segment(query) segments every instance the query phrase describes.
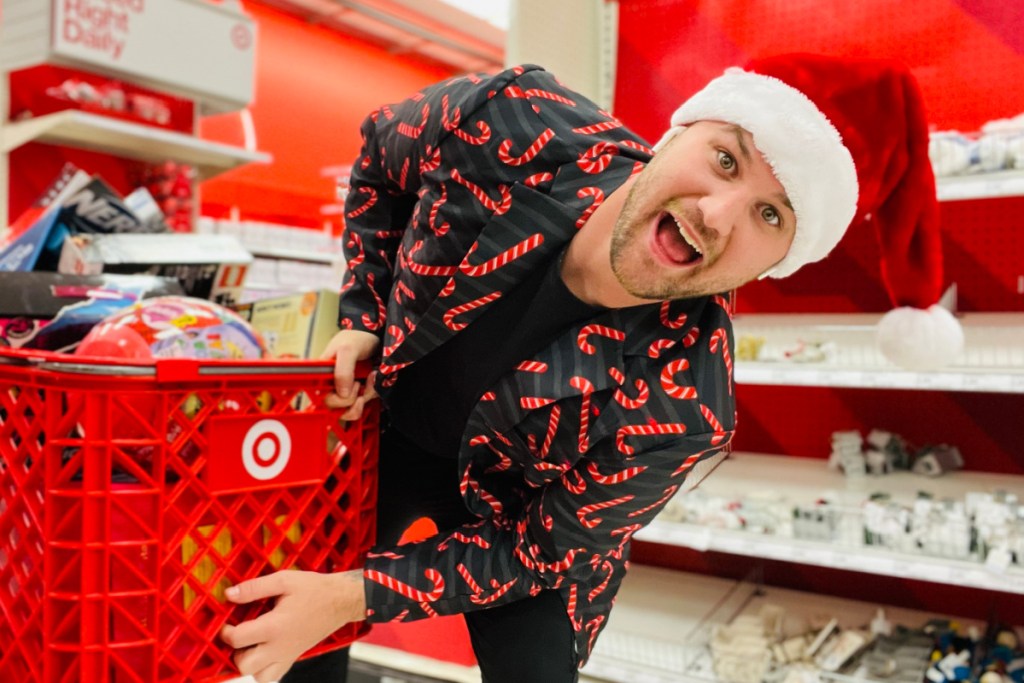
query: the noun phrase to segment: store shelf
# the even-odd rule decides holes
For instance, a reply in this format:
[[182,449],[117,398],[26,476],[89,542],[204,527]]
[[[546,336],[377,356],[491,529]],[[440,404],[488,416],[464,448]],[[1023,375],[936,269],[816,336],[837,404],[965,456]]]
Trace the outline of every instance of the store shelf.
[[[734,321],[735,336],[741,352],[735,364],[736,383],[747,384],[1017,393],[1024,393],[1024,313],[976,313],[963,315],[960,319],[965,334],[965,349],[956,363],[946,368],[927,372],[909,372],[894,366],[881,355],[876,338],[876,326],[882,314],[740,314]],[[792,350],[813,345],[827,346],[826,360],[811,362],[790,361]],[[745,342],[755,339],[762,344],[756,360],[744,360],[742,352]]]
[[892,368],[844,369],[823,364],[787,365],[739,361],[735,367],[735,382],[742,384],[766,385],[898,389],[960,391],[1024,394],[1024,369],[1008,368],[988,370],[954,369],[926,372],[910,372]]
[[941,177],[936,179],[937,198],[941,201],[948,201],[982,199],[1016,196],[1024,196],[1024,169],[959,176],[953,176]]
[[[730,623],[741,615],[756,615],[766,604],[785,608],[789,620],[819,620],[824,616],[836,615],[842,628],[861,628],[871,621],[881,605],[748,583],[633,564],[624,579],[607,627],[597,642],[592,658],[581,671],[580,683],[678,683],[715,682],[706,641],[714,625]],[[882,605],[890,622],[910,627],[921,627],[929,618],[950,616]],[[659,658],[646,653],[680,649],[687,662],[684,670],[661,670],[648,662]],[[615,641],[624,636],[629,639],[633,652],[623,651]],[[964,627],[974,624],[960,620]]]
[[271,155],[209,141],[190,135],[76,110],[68,110],[0,125],[0,147],[5,154],[32,141],[99,151],[123,157],[152,162],[161,162],[169,159],[194,166],[202,180],[242,165],[255,162],[266,163],[271,160]]
[[329,264],[333,265],[344,257],[339,253],[330,253],[307,250],[257,246],[247,243],[246,247],[254,256],[261,257],[294,260]]
[[[664,518],[671,515],[671,502],[664,515],[634,535],[638,540],[670,545],[861,572],[1014,593],[1024,594],[1024,569],[1013,567],[998,571],[978,562],[896,552],[872,546],[849,547],[837,544],[671,521]],[[854,480],[828,468],[822,459],[740,453],[734,453],[700,486],[701,493],[739,500],[765,494],[770,486],[771,494],[793,505],[809,505],[826,494],[836,502],[854,505],[876,492],[888,493],[894,502],[910,505],[920,491],[929,491],[935,499],[961,498],[968,492],[1006,492],[1024,500],[1024,476],[970,472],[953,472],[934,479],[906,472]]]

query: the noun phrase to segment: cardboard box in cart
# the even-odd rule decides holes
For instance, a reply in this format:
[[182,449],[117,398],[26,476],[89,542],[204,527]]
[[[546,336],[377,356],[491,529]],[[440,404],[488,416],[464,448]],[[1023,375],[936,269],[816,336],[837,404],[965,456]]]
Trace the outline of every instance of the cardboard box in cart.
[[58,265],[59,272],[77,274],[122,273],[128,274],[139,273],[178,278],[187,295],[230,306],[240,300],[246,275],[253,258],[235,237],[227,235],[178,233],[144,234],[85,234],[71,236],[65,240]]
[[[27,683],[212,683],[236,676],[231,650],[217,636],[224,625],[256,617],[267,605],[233,605],[223,600],[222,587],[286,567],[331,573],[360,566],[374,536],[377,417],[374,405],[359,422],[343,422],[322,401],[334,386],[331,364],[302,361],[198,361],[187,359],[104,361],[60,354],[0,349],[0,512],[0,681]],[[330,636],[316,652],[344,646],[367,631],[366,624],[353,624]]]
[[317,359],[338,329],[339,292],[331,290],[322,290],[264,299],[238,306],[236,310],[264,336],[270,356],[277,358],[292,358]]

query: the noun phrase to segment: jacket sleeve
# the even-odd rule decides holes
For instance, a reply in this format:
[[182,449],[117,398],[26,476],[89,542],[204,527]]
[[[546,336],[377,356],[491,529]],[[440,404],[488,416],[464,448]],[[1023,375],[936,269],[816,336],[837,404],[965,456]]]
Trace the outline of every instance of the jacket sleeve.
[[[511,602],[570,581],[570,617],[577,601],[594,601],[611,580],[614,569],[632,535],[651,521],[679,488],[693,463],[723,449],[732,433],[716,432],[687,435],[660,447],[630,456],[624,455],[611,438],[595,446],[568,471],[550,474],[547,482],[528,490],[523,509],[508,517],[498,501],[493,499],[494,515],[458,529],[448,530],[419,543],[374,549],[363,568],[370,621],[411,620],[438,615],[461,613]],[[553,448],[575,448],[575,436],[562,429]],[[576,590],[579,585],[588,587],[585,592]]]
[[424,173],[447,130],[444,125],[442,100],[462,97],[473,79],[463,77],[442,82],[429,87],[398,104],[384,106],[368,115],[361,127],[362,145],[358,159],[353,165],[345,207],[345,228],[342,245],[348,272],[341,287],[339,323],[342,328],[361,330],[383,335],[386,302],[391,290],[395,260],[401,239],[413,216]]

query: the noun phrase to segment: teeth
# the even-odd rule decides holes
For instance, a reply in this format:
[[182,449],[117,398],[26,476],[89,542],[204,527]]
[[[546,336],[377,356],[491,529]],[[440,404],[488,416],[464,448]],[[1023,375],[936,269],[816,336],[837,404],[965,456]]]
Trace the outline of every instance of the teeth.
[[702,252],[698,246],[691,239],[689,235],[679,223],[678,220],[673,217],[673,219],[676,223],[679,232],[682,237],[686,243],[694,249],[698,254],[702,255]]

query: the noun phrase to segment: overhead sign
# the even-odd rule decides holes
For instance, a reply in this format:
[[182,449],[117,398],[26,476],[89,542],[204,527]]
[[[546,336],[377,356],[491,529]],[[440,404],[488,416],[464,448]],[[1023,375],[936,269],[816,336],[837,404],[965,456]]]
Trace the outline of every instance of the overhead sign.
[[255,39],[253,21],[232,6],[216,5],[200,0],[53,0],[52,52],[63,61],[149,85],[156,89],[202,101],[218,110],[239,109],[252,100]]

